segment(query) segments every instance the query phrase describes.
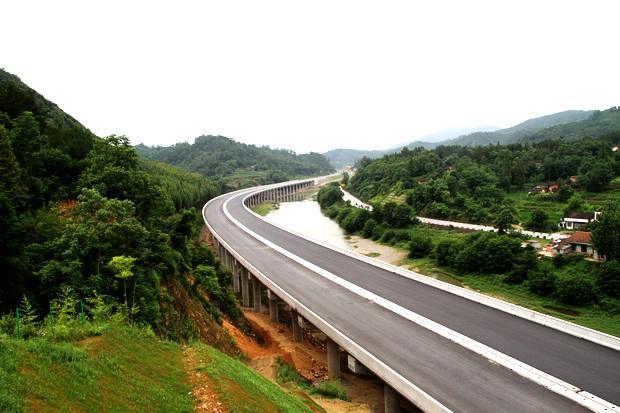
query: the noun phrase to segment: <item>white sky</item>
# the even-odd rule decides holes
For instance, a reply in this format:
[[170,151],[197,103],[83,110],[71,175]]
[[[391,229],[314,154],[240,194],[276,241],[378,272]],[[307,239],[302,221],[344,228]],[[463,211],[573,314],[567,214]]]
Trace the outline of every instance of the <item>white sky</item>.
[[255,1],[55,1],[3,0],[0,9],[0,66],[16,75],[101,136],[114,133],[128,135],[134,143],[167,144],[192,140],[200,134],[221,134],[244,142],[290,148],[299,152],[322,151],[339,147],[384,148],[448,127],[491,125],[505,127],[533,117],[570,109],[603,109],[620,104],[620,1],[583,0],[579,1],[412,1]]

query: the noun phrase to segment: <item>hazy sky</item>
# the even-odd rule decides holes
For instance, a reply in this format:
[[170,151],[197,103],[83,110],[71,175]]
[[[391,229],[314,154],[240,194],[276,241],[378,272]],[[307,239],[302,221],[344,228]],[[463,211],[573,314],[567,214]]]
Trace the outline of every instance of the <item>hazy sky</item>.
[[443,128],[487,125],[508,126],[528,118],[569,109],[603,109],[620,104],[620,35],[618,31],[620,0],[546,1],[337,1],[143,1],[50,1],[6,0],[2,2],[0,65],[46,96],[99,135],[126,134],[136,143],[168,145],[204,134],[221,134],[244,142],[290,148],[300,152],[326,150],[339,147],[384,148]]

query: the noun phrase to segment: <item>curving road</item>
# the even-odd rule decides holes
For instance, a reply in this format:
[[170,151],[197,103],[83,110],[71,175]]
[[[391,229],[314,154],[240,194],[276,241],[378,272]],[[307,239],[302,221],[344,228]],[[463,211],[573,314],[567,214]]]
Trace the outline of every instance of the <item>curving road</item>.
[[[317,244],[274,226],[248,211],[243,204],[243,197],[253,190],[223,195],[205,206],[204,217],[215,233],[248,262],[305,307],[334,327],[342,334],[449,410],[468,412],[569,412],[588,411],[584,407],[525,378],[520,375],[353,292],[319,275],[314,271],[267,245],[240,228],[224,212],[224,208],[238,222],[272,243],[336,276],[452,330],[616,405],[620,404],[620,352],[506,313],[402,276]],[[613,405],[607,411],[619,411]]]

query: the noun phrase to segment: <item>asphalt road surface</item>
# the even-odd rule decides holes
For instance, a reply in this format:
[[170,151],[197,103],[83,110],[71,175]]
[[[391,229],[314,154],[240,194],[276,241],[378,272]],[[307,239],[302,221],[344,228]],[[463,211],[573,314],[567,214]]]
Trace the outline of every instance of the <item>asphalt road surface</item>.
[[572,412],[586,409],[454,343],[327,280],[258,241],[234,225],[223,213],[222,205],[229,197],[228,210],[240,222],[260,235],[300,257],[336,275],[397,304],[617,405],[620,401],[620,356],[619,352],[499,311],[390,272],[316,244],[282,230],[247,212],[242,205],[242,196],[228,195],[212,202],[205,210],[205,217],[214,230],[241,255],[282,288],[351,339],[453,411],[476,412]]

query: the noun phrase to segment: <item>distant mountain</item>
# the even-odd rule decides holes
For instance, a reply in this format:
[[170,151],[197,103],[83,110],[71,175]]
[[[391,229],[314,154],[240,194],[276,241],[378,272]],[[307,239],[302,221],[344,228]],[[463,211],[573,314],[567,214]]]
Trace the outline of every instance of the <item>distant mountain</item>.
[[333,172],[334,168],[324,156],[317,153],[297,154],[290,150],[274,149],[241,143],[222,136],[209,136],[197,137],[192,145],[186,142],[167,147],[150,147],[141,144],[135,147],[136,151],[144,157],[177,166],[218,180],[224,185],[224,189],[233,189],[282,181],[301,176],[319,175]]
[[574,140],[583,137],[592,137],[597,138],[620,134],[620,107],[613,107],[603,111],[594,111],[589,118],[576,122],[561,124],[526,134],[520,141],[523,142],[537,142],[549,139],[561,138],[567,140]]
[[[532,142],[554,138],[560,138],[573,139],[585,136],[600,137],[612,132],[620,130],[620,125],[617,108],[612,108],[605,111],[594,111],[570,110],[527,120],[512,127],[491,131],[485,131],[481,130],[449,139],[437,141],[430,135],[418,141],[414,141],[402,146],[383,150],[368,151],[351,149],[338,149],[330,151],[324,154],[336,168],[340,168],[352,165],[358,160],[365,156],[374,159],[390,153],[398,152],[403,146],[411,149],[419,147],[433,149],[440,145],[477,146],[483,146],[493,144],[509,144],[523,142]],[[437,136],[448,136],[452,130],[448,129]]]
[[582,121],[591,117],[594,111],[570,110],[527,120],[512,127],[491,132],[478,132],[460,136],[454,139],[442,142],[445,145],[480,146],[499,143],[504,144],[516,143],[526,136],[534,132],[547,128],[559,125]]
[[340,169],[353,165],[358,160],[364,157],[372,159],[378,158],[388,154],[400,151],[404,147],[424,147],[430,149],[434,148],[437,142],[455,138],[464,134],[471,133],[477,131],[494,131],[499,128],[487,125],[473,128],[447,128],[421,137],[417,140],[404,142],[383,150],[336,149],[331,150],[323,154],[335,168]]

